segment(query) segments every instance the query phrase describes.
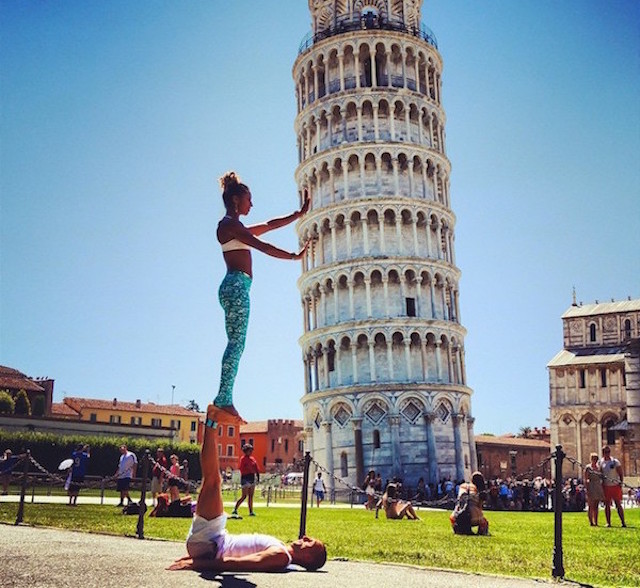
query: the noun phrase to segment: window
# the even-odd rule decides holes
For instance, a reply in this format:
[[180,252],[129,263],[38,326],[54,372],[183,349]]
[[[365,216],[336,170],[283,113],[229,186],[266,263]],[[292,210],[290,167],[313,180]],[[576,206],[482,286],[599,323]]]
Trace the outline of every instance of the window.
[[142,420],[141,417],[138,417],[132,416],[130,420],[131,424],[131,425],[135,425],[138,426],[142,424]]
[[580,369],[579,372],[579,387],[581,388],[585,388],[586,384],[586,378],[585,369]]
[[110,423],[113,424],[120,424],[121,422],[121,416],[119,415],[110,415]]
[[272,439],[271,442],[271,452],[273,453],[275,450],[275,439]]
[[191,432],[193,432],[197,431],[197,421],[191,421],[191,424],[190,428]]
[[342,452],[341,455],[341,476],[344,478],[348,477],[348,457],[346,452]]
[[253,446],[254,447],[255,447],[254,443],[254,439],[253,438],[249,438],[249,444]]
[[97,415],[96,413],[92,413],[91,412],[90,417],[89,421],[94,423],[97,422]]
[[301,440],[299,440],[298,443],[298,450],[299,452],[303,452],[304,450],[304,442]]
[[616,438],[615,437],[615,431],[611,430],[611,429],[615,424],[613,420],[610,420],[606,422],[606,441],[607,445],[614,446]]
[[284,443],[285,449],[285,453],[288,453],[289,441],[288,439],[285,439]]
[[181,426],[180,425],[180,420],[176,420],[172,419],[171,422],[171,428],[173,429],[180,430]]
[[623,332],[623,338],[626,340],[631,338],[631,323],[630,319],[625,319],[624,323]]
[[218,430],[218,434],[220,438],[223,434],[223,427],[219,427]]
[[335,371],[335,350],[333,347],[329,347],[327,351],[327,355],[328,371],[331,372]]
[[623,385],[625,388],[627,384],[626,377],[626,371],[624,367],[622,369],[622,375]]
[[227,445],[227,451],[226,455],[229,457],[233,457],[234,453],[234,446],[230,444],[231,445]]
[[240,446],[243,447],[246,445],[246,439],[242,438],[241,438],[240,442]]
[[603,387],[603,388],[607,386],[607,375],[606,368],[602,368],[600,369],[601,383],[601,387]]
[[228,433],[228,437],[234,437],[235,431],[235,427],[233,426],[228,426],[227,433]]
[[161,428],[162,426],[162,419],[158,418],[152,418],[151,421],[151,426],[157,428]]
[[593,322],[589,327],[590,331],[590,342],[596,342],[596,326]]
[[480,467],[483,465],[484,465],[483,457],[482,453],[478,451],[477,453],[477,457],[478,467]]
[[415,298],[406,298],[406,312],[407,316],[414,317],[416,316],[416,307]]
[[379,449],[380,447],[380,433],[377,429],[373,431],[373,443],[374,449]]
[[222,456],[222,444],[218,444],[218,455],[221,456]]

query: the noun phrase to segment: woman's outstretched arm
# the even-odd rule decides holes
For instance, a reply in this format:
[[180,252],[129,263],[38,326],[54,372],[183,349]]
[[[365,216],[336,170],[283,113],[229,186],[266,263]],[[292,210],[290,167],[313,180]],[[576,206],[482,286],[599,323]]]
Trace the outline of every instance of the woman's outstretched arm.
[[287,225],[301,217],[309,210],[310,202],[308,192],[305,188],[304,195],[304,199],[302,207],[287,216],[272,219],[264,223],[253,225],[246,228],[252,235],[257,236],[261,235],[267,232]]

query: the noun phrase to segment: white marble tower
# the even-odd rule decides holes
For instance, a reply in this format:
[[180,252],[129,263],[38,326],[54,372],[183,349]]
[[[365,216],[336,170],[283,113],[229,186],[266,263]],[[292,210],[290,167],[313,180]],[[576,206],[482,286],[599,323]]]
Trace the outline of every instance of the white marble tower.
[[442,60],[433,34],[420,23],[421,0],[309,0],[313,30],[303,41],[293,68],[298,110],[295,125],[300,156],[295,179],[301,191],[307,187],[313,200],[310,212],[297,224],[300,241],[311,240],[299,284],[303,306],[304,333],[300,339],[305,367],[304,419],[306,448],[317,462],[352,484],[360,484],[369,468],[381,472],[383,478],[399,475],[411,486],[422,476],[433,483],[444,477],[467,478],[476,465],[470,394],[466,381],[464,354],[465,329],[460,322],[458,281],[461,277],[454,257],[454,214],[451,208],[449,189],[450,164],[445,151],[445,115],[441,102]]

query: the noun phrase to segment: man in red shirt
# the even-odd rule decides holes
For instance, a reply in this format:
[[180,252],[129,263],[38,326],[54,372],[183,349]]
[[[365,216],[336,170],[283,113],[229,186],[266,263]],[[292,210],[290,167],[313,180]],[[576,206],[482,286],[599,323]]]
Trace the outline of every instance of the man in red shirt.
[[259,473],[257,461],[252,457],[253,447],[251,444],[245,444],[242,449],[244,454],[239,461],[239,467],[241,475],[241,481],[242,495],[236,503],[231,515],[232,518],[243,518],[238,514],[237,510],[244,500],[248,498],[249,516],[255,516],[253,509],[253,498],[255,489],[255,485],[259,480]]

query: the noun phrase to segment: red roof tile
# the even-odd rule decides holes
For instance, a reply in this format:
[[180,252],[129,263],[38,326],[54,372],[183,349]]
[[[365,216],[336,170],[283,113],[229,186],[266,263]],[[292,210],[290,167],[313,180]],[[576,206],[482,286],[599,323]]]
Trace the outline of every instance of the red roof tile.
[[546,441],[535,439],[517,437],[507,436],[477,435],[475,437],[476,443],[492,444],[506,446],[534,447],[549,448],[550,450],[550,443]]
[[106,400],[85,398],[67,397],[63,401],[71,407],[79,412],[92,409],[113,410],[141,413],[145,413],[164,414],[174,416],[189,416],[200,419],[205,417],[204,413],[192,411],[179,405],[164,405],[152,403],[132,402],[117,400]]
[[70,406],[64,403],[52,403],[51,410],[52,416],[65,417],[71,417],[79,419],[81,414]]
[[0,366],[0,390],[8,389],[17,390],[24,389],[25,391],[44,392],[44,389],[31,379],[29,377],[15,369],[4,366]]
[[253,421],[245,424],[240,427],[240,434],[261,433],[268,433],[268,421]]

